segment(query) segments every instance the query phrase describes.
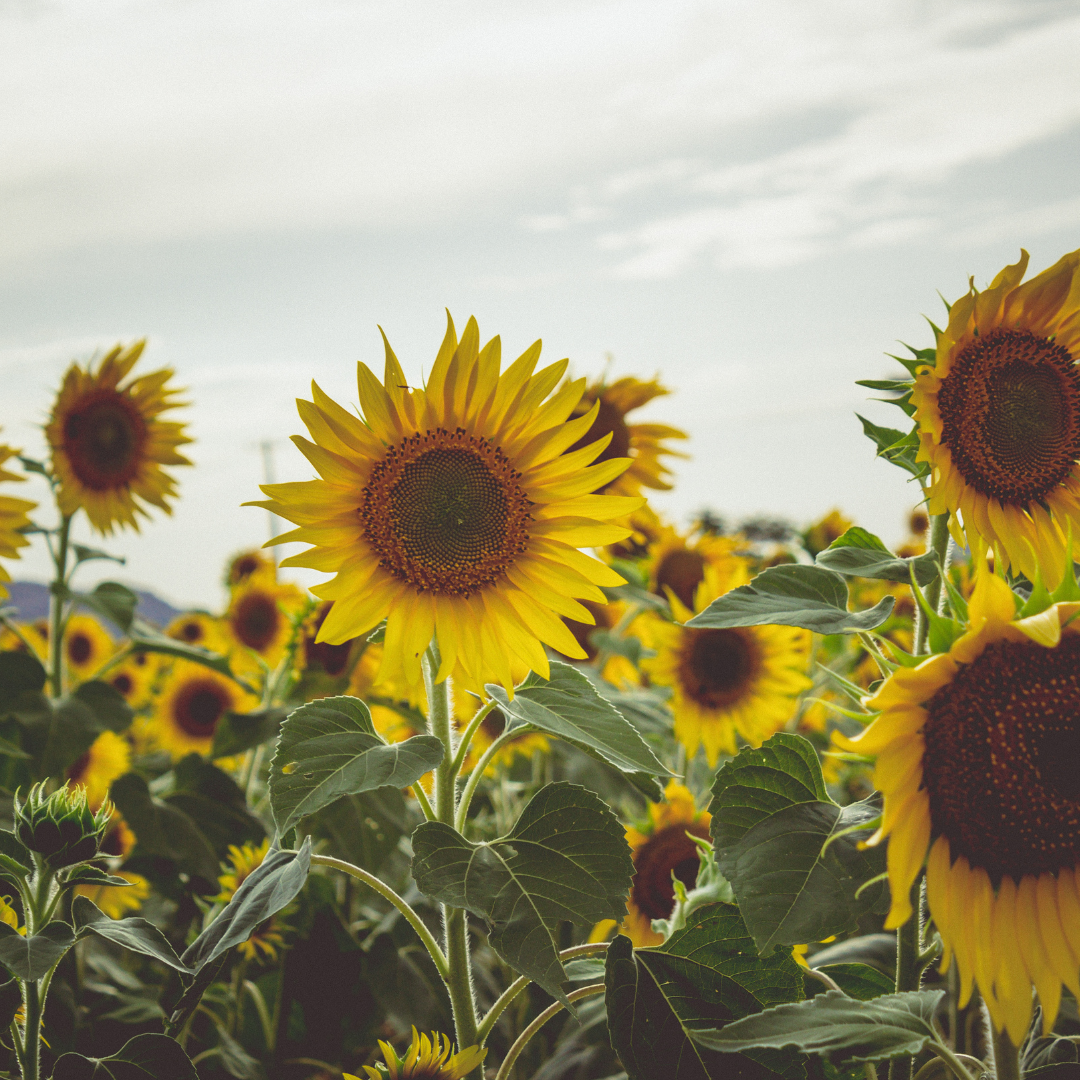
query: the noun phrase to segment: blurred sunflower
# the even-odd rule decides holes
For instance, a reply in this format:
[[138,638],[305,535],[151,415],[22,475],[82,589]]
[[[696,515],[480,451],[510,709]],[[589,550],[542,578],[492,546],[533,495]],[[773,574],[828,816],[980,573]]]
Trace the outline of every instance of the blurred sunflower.
[[[388,1042],[378,1041],[386,1064],[375,1067],[363,1065],[367,1080],[461,1080],[480,1065],[488,1050],[473,1046],[452,1055],[453,1045],[447,1036],[436,1033],[420,1035],[413,1026],[411,1043],[403,1058],[399,1057],[393,1047]],[[345,1080],[362,1080],[353,1074],[344,1073]]]
[[865,704],[881,714],[864,733],[853,739],[835,739],[846,751],[877,756],[873,780],[884,796],[883,822],[870,844],[889,838],[886,861],[893,899],[885,928],[896,928],[912,917],[911,888],[925,861],[927,903],[944,945],[942,971],[955,959],[961,980],[960,1007],[966,1004],[976,983],[993,1021],[1019,1047],[1032,1018],[1032,985],[1042,1006],[1044,1033],[1055,1023],[1063,984],[1080,997],[1080,774],[1075,763],[1080,741],[1080,630],[1071,622],[1080,610],[1078,602],[1031,603],[1018,615],[1020,601],[1003,581],[986,570],[978,575],[965,632],[949,649],[912,668],[899,668]]
[[4,896],[0,898],[0,921],[14,929],[21,935],[26,936],[26,928],[20,922],[19,914],[11,902],[11,897]]
[[[28,515],[37,505],[33,502],[4,495],[0,497],[0,558],[20,558],[18,549],[30,543],[19,530],[31,524]],[[2,463],[19,452],[7,446],[0,445],[0,480],[21,481],[26,478],[18,474],[4,469]],[[8,594],[2,583],[12,580],[7,571],[0,563],[0,598]]]
[[258,705],[257,699],[242,688],[233,680],[196,662],[177,659],[164,682],[151,719],[150,729],[156,743],[177,758],[192,752],[203,754],[209,753],[219,723],[227,712],[243,712]]
[[228,627],[223,621],[205,612],[197,611],[184,612],[171,621],[165,629],[166,635],[186,644],[202,648],[215,653],[223,654],[229,651],[230,641]]
[[[154,679],[157,669],[156,665],[147,662],[146,654],[133,654],[108,671],[104,677],[106,681],[121,693],[128,705],[135,709],[141,708],[149,699]],[[139,662],[140,655],[143,662]]]
[[317,640],[318,632],[330,611],[333,603],[324,601],[316,606],[304,623],[302,630],[302,647],[299,658],[303,667],[307,669],[313,668],[323,672],[332,678],[340,678],[346,674],[353,649],[359,639],[349,639],[337,645]]
[[[216,902],[226,904],[231,900],[248,876],[263,863],[269,849],[269,837],[259,845],[245,844],[241,847],[230,845],[228,863],[223,865],[226,871],[217,879],[222,890],[215,898]],[[275,960],[278,950],[285,944],[284,925],[280,912],[261,923],[254,929],[248,939],[237,946],[237,950],[248,961],[259,959]]]
[[698,587],[692,612],[677,597],[671,602],[676,622],[670,623],[653,616],[647,621],[649,642],[658,654],[641,662],[654,683],[673,688],[674,734],[691,759],[702,745],[710,767],[715,767],[720,753],[736,754],[738,736],[754,747],[786,724],[796,710],[799,695],[812,685],[807,673],[811,636],[808,631],[785,626],[756,626],[733,629],[693,629],[679,625],[706,608],[717,597],[750,579],[748,569],[739,574],[727,568],[723,575],[713,567],[707,567],[704,581]]
[[87,802],[91,809],[96,811],[107,798],[112,782],[129,771],[131,755],[129,745],[120,735],[108,730],[101,733],[86,752],[64,771],[67,778],[73,785],[80,785],[86,789]]
[[[498,750],[487,767],[485,775],[494,776],[502,769],[509,768],[518,757],[532,758],[534,752],[547,753],[550,748],[549,740],[542,734],[537,732],[523,732],[520,737],[514,739]],[[472,738],[464,767],[467,771],[472,768],[487,749],[504,732],[505,718],[498,709],[493,709],[481,722]],[[455,688],[453,700],[455,721],[459,730],[463,730],[476,713],[479,704],[474,697]]]
[[471,318],[459,343],[451,320],[424,390],[410,388],[388,343],[383,385],[363,363],[357,367],[363,421],[336,404],[313,384],[314,403],[298,403],[314,441],[294,439],[321,476],[309,482],[265,486],[268,501],[256,503],[299,525],[276,542],[310,542],[315,548],[282,562],[337,574],[312,592],[335,603],[317,637],[334,645],[362,635],[387,618],[383,659],[385,677],[420,683],[421,656],[435,635],[441,651],[440,681],[454,673],[474,689],[495,680],[512,692],[516,674],[532,669],[546,677],[549,670],[542,642],[578,658],[584,655],[559,617],[591,618],[575,598],[605,601],[598,585],[620,585],[623,578],[577,548],[615,542],[630,531],[608,521],[630,514],[642,500],[592,495],[627,469],[626,457],[589,465],[610,443],[609,437],[568,455],[562,452],[587,433],[600,409],[570,421],[585,385],[580,379],[551,394],[566,368],[566,360],[532,374],[539,356],[539,341],[500,376],[500,339],[480,348],[477,323]]
[[52,451],[53,472],[59,481],[58,505],[65,516],[83,508],[94,529],[109,536],[116,526],[139,528],[136,513],[149,517],[144,502],[171,513],[167,500],[176,495],[175,481],[163,467],[192,464],[176,448],[191,441],[183,432],[183,424],[160,420],[161,414],[182,404],[173,400],[178,391],[167,386],[173,372],[165,369],[135,378],[121,386],[144,349],[145,341],[140,341],[125,349],[118,345],[100,362],[96,371],[74,364],[68,369],[45,431]]
[[292,583],[272,583],[254,579],[234,590],[225,619],[232,637],[239,645],[258,654],[270,668],[277,667],[294,632],[292,619],[302,611],[306,603],[304,592]]
[[366,701],[371,698],[381,698],[406,704],[411,708],[419,709],[423,703],[423,691],[414,684],[410,685],[401,678],[387,679],[383,677],[383,644],[373,643],[368,645],[351,672],[349,684],[349,693]]
[[89,898],[103,913],[113,919],[120,919],[138,910],[149,896],[151,889],[149,881],[141,875],[124,870],[110,871],[114,875],[130,883],[126,886],[81,884],[76,886],[75,893]]
[[844,516],[839,509],[834,508],[822,518],[810,525],[802,535],[804,547],[811,556],[815,556],[828,547],[851,527],[853,522]]
[[[600,651],[592,641],[592,635],[597,630],[613,630],[627,613],[628,606],[625,602],[617,601],[602,605],[587,600],[582,602],[594,619],[595,623],[586,623],[564,617],[564,621],[590,662],[598,658]],[[609,654],[603,665],[602,675],[609,682],[621,688],[640,685],[640,676],[631,659],[623,655]],[[632,628],[632,624],[622,629],[629,633]]]
[[664,525],[657,539],[649,546],[650,572],[650,589],[656,594],[667,599],[669,589],[686,608],[692,608],[697,588],[703,580],[708,567],[720,568],[723,579],[732,575],[740,578],[747,563],[738,554],[740,542],[733,538],[709,535],[702,535],[693,541],[668,525]]
[[583,448],[610,434],[611,440],[595,459],[595,465],[611,459],[629,457],[632,463],[622,474],[597,490],[612,495],[639,495],[643,487],[658,490],[671,490],[672,484],[666,481],[671,472],[661,460],[663,456],[688,457],[664,445],[667,439],[687,439],[686,432],[663,424],[627,424],[627,415],[655,398],[670,393],[655,380],[645,382],[632,377],[625,377],[609,385],[601,381],[588,385],[571,415],[579,418],[597,407],[595,419],[587,432],[563,452],[569,454]]
[[250,581],[259,581],[272,584],[277,580],[277,568],[273,560],[257,550],[239,552],[228,563],[225,574],[225,586],[231,590]]
[[[663,802],[649,804],[648,820],[626,828],[626,839],[631,849],[635,872],[627,907],[627,916],[618,931],[630,938],[637,948],[660,944],[664,937],[652,930],[652,920],[670,918],[675,901],[672,874],[690,890],[696,883],[700,863],[697,846],[687,834],[709,841],[710,814],[697,809],[693,795],[688,788],[672,779],[665,789]],[[589,940],[601,941],[610,936],[616,925],[613,920],[604,920],[594,928]]]
[[116,650],[116,645],[108,631],[94,616],[78,613],[69,617],[64,634],[64,658],[68,672],[80,680],[90,677]]
[[1021,284],[1029,259],[1024,250],[1018,262],[1002,270],[985,291],[971,290],[950,307],[947,329],[938,335],[935,366],[919,369],[911,394],[920,445],[917,459],[928,463],[932,472],[927,506],[931,514],[951,513],[950,527],[959,547],[992,548],[1006,570],[1012,565],[1032,580],[1039,565],[1051,588],[1056,587],[1068,532],[1080,533],[1080,275],[1080,252],[1073,252],[1025,284]]

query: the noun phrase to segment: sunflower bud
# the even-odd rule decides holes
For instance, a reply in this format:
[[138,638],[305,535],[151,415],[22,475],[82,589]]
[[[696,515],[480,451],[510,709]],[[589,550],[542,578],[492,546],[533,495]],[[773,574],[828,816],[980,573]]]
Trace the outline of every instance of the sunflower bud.
[[32,787],[25,801],[20,802],[17,794],[14,803],[14,831],[22,843],[30,850],[42,856],[50,868],[54,870],[88,861],[97,855],[113,808],[107,800],[95,813],[88,806],[85,787],[65,785],[48,796],[43,783]]

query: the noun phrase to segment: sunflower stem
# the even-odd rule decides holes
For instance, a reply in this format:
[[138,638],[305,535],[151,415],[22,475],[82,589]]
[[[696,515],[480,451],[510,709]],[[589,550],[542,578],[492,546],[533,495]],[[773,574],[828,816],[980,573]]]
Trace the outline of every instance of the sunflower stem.
[[[522,734],[523,729],[518,728],[511,732],[505,731],[492,742],[472,770],[461,798],[457,811],[455,826],[459,832],[463,830],[473,795],[489,764],[499,751],[510,741]],[[531,727],[524,730],[536,730]]]
[[453,771],[454,746],[452,737],[448,680],[436,682],[440,659],[437,642],[433,641],[423,657],[422,667],[429,708],[429,732],[440,740],[444,747],[443,759],[435,773],[434,800],[437,820],[453,826],[456,807],[456,778]]
[[[925,586],[924,594],[927,604],[932,611],[938,612],[943,592],[942,579],[949,541],[948,520],[948,513],[931,516],[930,548],[935,558],[938,571],[937,576]],[[914,655],[926,653],[929,631],[929,621],[917,603],[915,616]]]
[[[915,909],[912,915],[897,931],[896,993],[917,991],[921,982],[922,968],[920,960],[922,929],[921,876],[913,888],[915,895]],[[891,1059],[889,1065],[888,1080],[911,1080],[913,1067],[913,1057],[904,1056]]]
[[49,678],[50,690],[53,697],[60,697],[63,692],[63,617],[67,587],[67,566],[71,519],[72,515],[63,515],[58,532],[58,547],[54,557],[56,574],[50,588],[49,633],[49,653],[50,663]]
[[1019,1059],[1019,1050],[1012,1042],[1006,1030],[998,1031],[991,1025],[993,1033],[993,1040],[996,1080],[1020,1080],[1021,1075]]
[[451,768],[455,778],[460,772],[469,748],[472,739],[476,731],[487,717],[495,708],[497,703],[493,698],[480,707],[469,723],[462,735],[455,755],[453,759]]

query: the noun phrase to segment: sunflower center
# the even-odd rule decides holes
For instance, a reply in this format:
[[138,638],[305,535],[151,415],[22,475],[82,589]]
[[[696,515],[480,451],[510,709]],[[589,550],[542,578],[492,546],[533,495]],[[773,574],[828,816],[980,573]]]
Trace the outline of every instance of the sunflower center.
[[987,497],[1022,506],[1043,498],[1068,476],[1080,455],[1080,372],[1068,350],[1046,338],[1021,330],[997,329],[973,341],[961,351],[938,391],[938,405],[942,421],[942,443],[949,448],[954,464],[968,484]]
[[657,593],[666,597],[665,586],[669,588],[689,610],[693,610],[695,593],[698,584],[703,580],[706,561],[703,555],[696,551],[685,549],[674,549],[662,557],[657,568]]
[[121,672],[114,676],[110,681],[112,686],[125,697],[129,696],[134,689],[134,682],[132,678],[129,674]]
[[639,910],[649,919],[664,919],[671,915],[675,898],[672,873],[689,889],[695,885],[700,864],[696,846],[686,833],[705,839],[709,838],[708,826],[702,823],[680,822],[656,830],[634,853],[635,876],[632,885],[631,898]]
[[715,710],[728,708],[743,699],[760,665],[761,659],[757,642],[750,633],[736,629],[687,630],[679,661],[680,682],[684,692],[701,706]]
[[991,645],[927,702],[923,783],[928,792],[934,833],[947,836],[953,856],[966,855],[972,865],[984,867],[996,883],[1005,873],[1018,877],[1075,866],[1080,860],[1080,781],[1076,763],[1080,748],[1080,635],[1068,633],[1053,650],[1030,642],[999,642]]
[[528,547],[531,504],[520,485],[520,475],[498,447],[459,428],[453,433],[440,429],[417,434],[388,449],[385,458],[373,468],[358,511],[366,538],[379,557],[381,566],[395,577],[421,591],[467,596],[497,581]]
[[238,604],[232,617],[232,625],[237,637],[245,646],[260,652],[266,649],[276,636],[282,616],[273,597],[257,592],[253,592],[242,598]]
[[147,438],[147,426],[136,405],[126,395],[111,389],[102,389],[88,396],[87,400],[69,414],[64,425],[64,447],[75,475],[84,486],[96,491],[111,490],[129,483],[137,474]]
[[83,633],[75,632],[68,637],[67,644],[67,653],[69,661],[76,665],[83,665],[87,663],[93,654],[93,644],[90,638]]
[[203,639],[203,627],[196,621],[192,620],[184,623],[180,626],[178,636],[181,639],[189,643],[195,643]]
[[212,737],[221,718],[232,703],[225,689],[213,681],[195,679],[182,688],[175,700],[173,708],[173,718],[178,728],[191,738],[204,739]]

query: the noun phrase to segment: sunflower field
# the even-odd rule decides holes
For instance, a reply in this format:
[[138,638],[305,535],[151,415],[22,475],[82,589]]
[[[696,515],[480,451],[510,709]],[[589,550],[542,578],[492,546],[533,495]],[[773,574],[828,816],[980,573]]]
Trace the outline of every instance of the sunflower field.
[[[260,551],[239,551],[222,570],[228,604],[154,625],[124,584],[78,585],[82,564],[109,559],[108,538],[171,509],[189,441],[172,370],[140,370],[141,341],[69,368],[46,421],[47,461],[0,446],[0,583],[26,544],[43,545],[55,568],[46,620],[0,605],[0,1076],[37,1080],[387,1080],[1076,1080],[1080,1071],[1080,614],[1080,251],[1025,282],[1028,255],[949,305],[931,344],[896,358],[897,378],[860,383],[897,407],[895,429],[861,421],[875,453],[911,477],[910,537],[896,550],[834,509],[801,531],[776,519],[729,527],[709,512],[683,532],[649,508],[648,492],[669,489],[683,431],[631,416],[666,389],[656,378],[570,379],[567,360],[544,365],[539,342],[505,365],[499,340],[451,321],[422,387],[411,387],[388,341],[382,378],[359,363],[357,402],[335,402],[316,385],[298,405],[312,480],[267,485],[249,501],[294,526]],[[53,504],[39,506],[12,493],[31,472],[47,481]],[[310,592],[286,580],[289,566],[326,575]],[[300,542],[307,550],[276,562],[273,544]],[[75,542],[72,523],[93,531],[103,547]]]

